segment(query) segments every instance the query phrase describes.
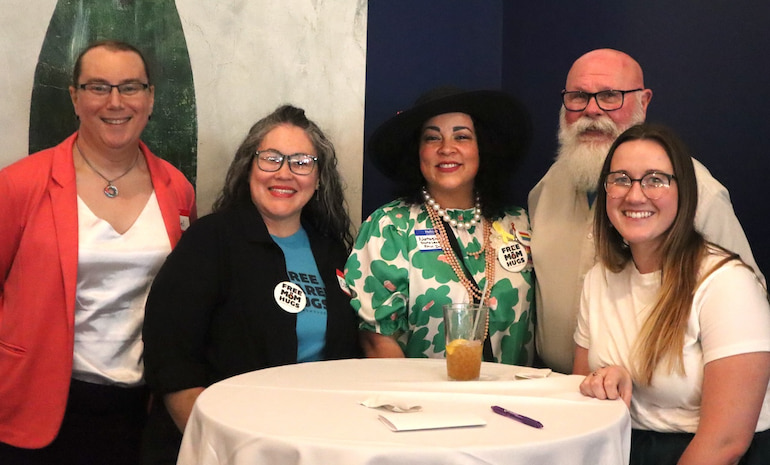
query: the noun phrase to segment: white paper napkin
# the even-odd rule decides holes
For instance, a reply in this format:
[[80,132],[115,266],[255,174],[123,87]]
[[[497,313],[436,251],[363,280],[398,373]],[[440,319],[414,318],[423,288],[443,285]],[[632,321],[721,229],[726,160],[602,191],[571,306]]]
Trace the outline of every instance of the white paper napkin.
[[394,432],[418,430],[462,427],[479,426],[485,426],[487,421],[475,415],[464,413],[435,413],[419,412],[410,415],[406,415],[395,413],[384,413],[379,415],[379,420]]
[[515,373],[515,378],[531,379],[544,378],[549,376],[552,372],[552,370],[547,368],[537,369],[536,368],[524,367]]
[[420,411],[423,407],[407,399],[397,398],[392,396],[380,395],[374,395],[360,402],[361,405],[371,408],[380,408],[400,413],[408,413]]

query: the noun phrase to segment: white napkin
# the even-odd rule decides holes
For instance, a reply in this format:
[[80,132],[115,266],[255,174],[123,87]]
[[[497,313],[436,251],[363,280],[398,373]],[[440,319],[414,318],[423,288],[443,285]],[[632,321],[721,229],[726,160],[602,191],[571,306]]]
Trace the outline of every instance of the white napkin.
[[409,415],[405,415],[394,413],[384,413],[379,415],[379,420],[394,432],[418,430],[431,429],[463,427],[476,426],[482,426],[486,425],[485,420],[475,415],[464,413],[434,413],[420,412]]
[[379,394],[381,395],[375,395],[360,402],[361,405],[371,408],[380,408],[399,413],[408,413],[420,411],[422,407],[415,403],[405,399],[396,398],[392,396],[388,396]]
[[524,367],[515,373],[515,378],[530,379],[543,378],[548,377],[552,373],[552,369],[545,368],[539,369],[527,367]]

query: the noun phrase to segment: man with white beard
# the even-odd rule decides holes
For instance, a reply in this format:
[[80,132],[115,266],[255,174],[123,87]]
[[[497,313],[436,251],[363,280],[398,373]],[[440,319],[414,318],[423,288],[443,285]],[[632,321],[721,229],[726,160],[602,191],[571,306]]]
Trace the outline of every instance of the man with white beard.
[[[571,374],[574,354],[573,337],[584,277],[595,262],[593,234],[594,204],[602,166],[612,142],[626,129],[645,120],[647,107],[652,97],[652,90],[644,88],[642,68],[631,56],[617,50],[599,49],[587,53],[576,60],[567,76],[560,116],[558,157],[549,170],[529,194],[528,204],[532,231],[531,251],[536,275],[536,344],[538,355],[546,365],[556,371]],[[757,267],[744,232],[733,210],[728,191],[709,172],[702,164],[694,160],[698,189],[698,204],[695,221],[696,229],[708,239],[736,253],[764,279]]]

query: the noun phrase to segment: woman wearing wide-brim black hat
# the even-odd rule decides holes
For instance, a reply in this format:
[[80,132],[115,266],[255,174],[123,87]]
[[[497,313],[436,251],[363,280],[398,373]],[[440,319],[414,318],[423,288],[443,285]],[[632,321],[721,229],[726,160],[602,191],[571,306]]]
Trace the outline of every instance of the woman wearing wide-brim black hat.
[[488,334],[484,349],[484,360],[513,364],[528,364],[532,358],[532,320],[533,278],[529,247],[529,220],[524,208],[506,205],[505,184],[528,148],[531,138],[531,124],[527,111],[521,103],[506,93],[488,90],[466,91],[443,86],[423,94],[412,107],[395,115],[380,126],[369,141],[367,155],[379,170],[400,185],[402,196],[376,210],[363,224],[346,267],[346,280],[353,293],[353,304],[361,319],[361,339],[368,356],[389,357],[445,357],[445,347],[442,308],[444,304],[481,301],[490,308]]

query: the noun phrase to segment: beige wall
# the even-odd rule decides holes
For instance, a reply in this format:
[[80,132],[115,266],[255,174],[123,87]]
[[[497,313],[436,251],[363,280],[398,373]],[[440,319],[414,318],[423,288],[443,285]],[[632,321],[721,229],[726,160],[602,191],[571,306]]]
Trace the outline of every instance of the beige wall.
[[[195,82],[198,120],[198,164],[197,181],[198,205],[201,213],[207,213],[219,189],[232,156],[252,124],[281,104],[289,103],[305,108],[308,117],[316,121],[335,143],[340,159],[340,169],[347,187],[346,193],[354,224],[360,224],[366,47],[367,0],[209,0],[177,0],[176,4],[184,28]],[[0,113],[0,133],[4,147],[0,152],[0,168],[28,154],[29,107],[35,67],[40,49],[56,0],[4,0],[0,28],[4,36],[0,44],[0,94],[5,96]]]

